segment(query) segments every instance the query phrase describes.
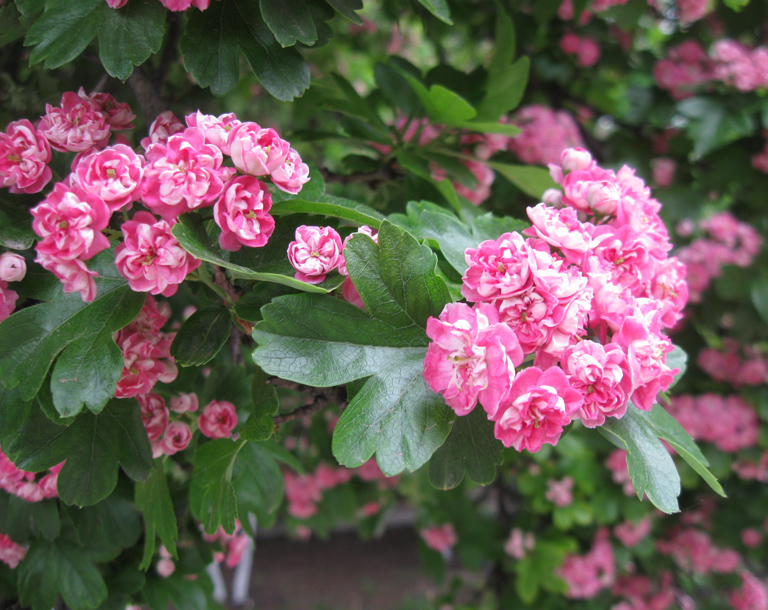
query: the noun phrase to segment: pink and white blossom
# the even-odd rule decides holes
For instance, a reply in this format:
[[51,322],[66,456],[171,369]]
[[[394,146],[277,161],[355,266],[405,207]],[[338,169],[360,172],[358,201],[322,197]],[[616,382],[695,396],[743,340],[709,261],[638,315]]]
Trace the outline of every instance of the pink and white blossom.
[[203,410],[198,419],[198,425],[201,433],[210,438],[225,438],[230,436],[237,424],[238,419],[235,407],[232,403],[225,401],[211,401]]
[[292,194],[297,194],[310,179],[309,174],[309,168],[307,164],[303,163],[297,151],[291,147],[282,164],[271,172],[270,177],[274,185],[282,191]]
[[156,441],[162,437],[169,423],[169,413],[164,399],[155,392],[136,397],[141,407],[141,418],[148,435],[150,441]]
[[176,413],[197,412],[199,405],[198,396],[193,392],[188,393],[181,393],[177,396],[173,396],[170,400],[170,410]]
[[48,165],[52,156],[50,146],[46,138],[26,119],[10,122],[4,133],[0,133],[0,186],[9,188],[11,193],[39,193],[52,178],[52,171]]
[[88,99],[83,99],[75,92],[67,92],[62,95],[61,107],[54,107],[49,104],[46,105],[46,115],[42,117],[38,129],[48,141],[53,149],[62,152],[80,152],[93,148],[102,148],[107,145],[110,136],[111,130],[107,114],[102,111],[98,103]]
[[252,248],[265,246],[275,227],[274,218],[268,213],[272,205],[271,195],[266,184],[254,177],[240,175],[227,182],[220,198],[214,205],[214,219],[221,230],[219,241],[221,248],[230,251],[237,251],[244,245]]
[[228,113],[218,116],[208,115],[198,111],[188,115],[184,118],[188,127],[195,127],[200,129],[204,133],[206,142],[219,148],[223,154],[230,155],[231,151],[228,142],[230,134],[235,128],[243,123],[237,119],[235,113]]
[[172,455],[187,448],[192,438],[192,433],[189,427],[186,423],[179,421],[173,421],[166,428],[162,437],[158,442],[158,446],[164,455]]
[[23,256],[12,252],[5,252],[0,255],[0,281],[7,282],[17,282],[23,280],[26,274],[27,269],[26,265],[26,261]]
[[288,142],[280,138],[277,132],[273,129],[264,129],[254,122],[245,122],[234,129],[230,134],[228,144],[231,150],[231,157],[236,168],[242,172],[258,177],[268,175],[284,164],[291,150]]
[[101,198],[107,205],[111,213],[126,207],[132,202],[138,200],[140,193],[139,187],[143,176],[144,159],[138,155],[128,146],[121,144],[117,144],[101,151],[88,155],[80,160],[74,172],[79,186],[85,191]]
[[8,318],[13,313],[18,296],[18,295],[15,291],[8,288],[8,284],[4,281],[0,279],[0,322]]
[[289,261],[296,271],[295,278],[311,284],[321,283],[332,270],[337,267],[341,255],[342,247],[341,239],[336,230],[330,227],[323,227],[302,225],[295,230],[295,241],[290,242],[287,253]]
[[148,131],[149,135],[141,140],[141,146],[147,151],[152,144],[166,144],[171,135],[184,131],[185,125],[170,110],[166,110],[156,117],[150,126]]

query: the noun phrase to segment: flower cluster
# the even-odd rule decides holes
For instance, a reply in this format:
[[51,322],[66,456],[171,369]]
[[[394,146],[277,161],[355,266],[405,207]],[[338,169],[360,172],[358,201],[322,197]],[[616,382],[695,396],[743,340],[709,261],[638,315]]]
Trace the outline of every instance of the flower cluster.
[[250,538],[242,529],[240,522],[236,518],[235,523],[235,531],[231,534],[227,534],[221,527],[213,534],[209,534],[203,533],[202,537],[205,541],[213,543],[218,543],[222,546],[222,551],[215,551],[213,555],[215,561],[219,563],[223,563],[229,568],[233,568],[239,564],[244,554],[250,543]]
[[[169,10],[175,12],[179,12],[184,11],[193,6],[202,11],[208,8],[211,0],[159,0],[162,5]],[[128,2],[128,0],[105,0],[109,7],[115,9],[119,9],[125,6]]]
[[728,383],[737,388],[744,385],[755,386],[768,383],[768,360],[765,355],[749,345],[741,346],[736,340],[724,340],[722,349],[706,348],[700,351],[697,358],[697,365],[715,381]]
[[611,586],[614,582],[616,577],[616,569],[614,556],[609,537],[609,531],[603,528],[597,531],[590,551],[583,555],[568,555],[556,573],[568,584],[567,596],[571,599],[588,599],[597,595],[601,590]]
[[[564,189],[552,196],[567,207],[556,208],[543,203],[527,210],[533,226],[521,233],[508,233],[466,251],[467,270],[463,278],[462,295],[476,306],[456,302],[446,306],[438,319],[430,318],[426,327],[430,342],[424,364],[424,378],[431,389],[441,394],[458,415],[467,415],[479,402],[495,425],[495,435],[508,447],[538,451],[545,443],[556,444],[565,426],[578,417],[588,428],[602,425],[607,417],[623,417],[630,399],[641,409],[650,410],[658,394],[670,385],[674,373],[665,363],[665,355],[673,347],[662,331],[675,325],[686,302],[685,267],[677,260],[666,255],[672,246],[658,212],[660,206],[643,182],[626,166],[617,173],[600,168],[584,149],[566,149],[559,165],[550,166],[554,178]],[[533,356],[533,366],[518,370],[527,356]]]
[[0,560],[6,564],[12,569],[15,569],[24,558],[27,552],[27,548],[14,542],[8,535],[0,533]]
[[445,523],[420,530],[419,534],[428,547],[442,554],[448,554],[458,541],[458,538],[453,524],[449,523]]
[[508,145],[508,150],[517,156],[523,163],[530,164],[546,165],[559,162],[562,151],[568,148],[584,147],[584,143],[577,124],[571,115],[564,110],[554,111],[544,105],[532,105],[521,108],[515,115],[512,123],[523,131],[516,136],[509,138]]
[[36,473],[24,471],[16,467],[14,463],[0,450],[0,487],[7,492],[28,502],[38,502],[48,498],[58,498],[57,485],[58,474],[64,464],[63,462],[49,469],[39,480]]
[[600,47],[595,39],[585,36],[579,36],[573,33],[566,33],[560,41],[560,47],[565,54],[575,56],[577,65],[584,68],[590,67],[594,65],[599,61],[601,54]]

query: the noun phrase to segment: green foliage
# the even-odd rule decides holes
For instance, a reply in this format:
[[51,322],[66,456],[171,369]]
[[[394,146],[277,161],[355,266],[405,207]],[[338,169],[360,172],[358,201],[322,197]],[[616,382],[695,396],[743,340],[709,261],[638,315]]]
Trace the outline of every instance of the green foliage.
[[212,360],[229,339],[232,323],[230,312],[226,307],[218,305],[211,305],[192,314],[184,323],[174,339],[171,349],[171,354],[181,366],[200,366]]
[[154,552],[157,534],[163,544],[172,556],[177,556],[176,542],[178,538],[177,521],[166,478],[162,463],[154,464],[148,480],[136,484],[135,501],[137,509],[142,512],[145,532],[144,552],[139,568],[146,571],[150,567]]

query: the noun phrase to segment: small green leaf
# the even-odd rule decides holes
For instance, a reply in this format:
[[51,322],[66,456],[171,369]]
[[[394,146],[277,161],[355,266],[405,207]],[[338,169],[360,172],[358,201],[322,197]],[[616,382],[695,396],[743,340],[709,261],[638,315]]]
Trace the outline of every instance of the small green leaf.
[[30,606],[35,610],[49,610],[55,606],[58,595],[62,596],[66,605],[75,610],[87,610],[95,608],[107,597],[107,587],[97,568],[85,552],[78,546],[62,539],[51,542],[39,539],[32,543],[25,558],[19,567],[19,585],[20,601],[23,606]]
[[523,131],[518,127],[514,125],[505,123],[483,122],[478,120],[464,123],[459,125],[458,126],[469,131],[473,131],[481,133],[506,135],[512,137],[519,134]]
[[440,20],[449,25],[454,25],[451,19],[450,10],[446,1],[447,0],[418,0],[420,4],[426,8],[431,13]]
[[753,116],[745,110],[733,110],[729,108],[726,102],[712,98],[696,96],[678,102],[677,107],[680,113],[688,119],[685,131],[694,143],[694,153],[695,157],[701,157],[732,142],[745,137],[751,136],[755,128],[755,122]]
[[458,417],[446,441],[435,453],[429,461],[429,479],[431,484],[439,489],[451,489],[460,484],[466,474],[472,481],[484,485],[491,483],[496,476],[496,466],[503,462],[503,446],[494,438],[493,423],[489,422],[482,408],[478,406],[468,416]]
[[557,187],[547,169],[534,166],[517,165],[495,162],[486,163],[525,193],[539,200],[544,192],[548,189]]
[[[522,57],[505,70],[490,74],[486,87],[486,93],[477,110],[478,120],[496,120],[515,109],[521,102],[526,89],[530,68],[530,61],[528,57]],[[514,133],[508,133],[505,135],[517,135]]]
[[[35,240],[35,235],[31,225],[33,218],[28,207],[22,204],[19,197],[0,192],[0,245],[10,249],[21,250],[30,248]],[[13,9],[13,5],[8,5],[1,8]]]
[[252,386],[253,400],[254,406],[240,433],[241,437],[251,441],[257,441],[266,440],[271,437],[275,427],[272,418],[278,411],[280,405],[276,389],[272,384],[268,383],[268,376],[259,369],[255,374]]
[[235,520],[238,516],[237,503],[231,482],[235,460],[246,441],[242,440],[237,442],[224,438],[211,441],[200,445],[196,451],[194,460],[195,466],[192,480],[194,485],[203,490],[199,516],[203,523],[206,533],[213,534],[221,525],[227,533],[232,534],[235,528]]
[[18,387],[10,390],[0,387],[0,441],[4,441],[9,438],[15,435],[28,418],[29,414],[34,403],[34,400],[27,401],[22,398]]
[[657,437],[656,431],[641,414],[639,410],[630,403],[624,417],[620,419],[608,418],[603,426],[598,428],[601,433],[614,443],[628,452],[627,461],[630,475],[637,494],[641,500],[646,493],[652,503],[662,511],[669,514],[679,511],[677,497],[680,493],[680,478],[674,463],[669,453]]
[[145,529],[145,541],[144,552],[140,568],[146,571],[150,566],[153,558],[157,534],[163,544],[172,556],[177,557],[176,542],[178,538],[177,522],[175,513],[162,463],[158,462],[154,467],[150,476],[145,482],[137,483],[135,490],[135,500],[137,508],[143,513]]
[[764,322],[768,323],[768,277],[762,276],[754,281],[751,291],[751,300],[756,310]]
[[389,64],[377,63],[374,68],[374,74],[376,85],[393,106],[400,109],[408,116],[414,116],[420,107],[420,101],[401,72],[396,69]]
[[666,355],[666,359],[665,361],[668,367],[673,370],[678,368],[678,372],[675,376],[674,380],[668,389],[673,388],[684,375],[687,369],[688,355],[683,349],[678,346],[674,346],[674,349]]
[[30,63],[34,64],[45,60],[45,68],[52,69],[59,67],[71,61],[82,52],[96,35],[100,25],[106,17],[105,13],[112,10],[103,0],[80,0],[74,3],[70,0],[46,0],[44,13],[31,27],[24,42],[25,46],[35,46],[30,55]]
[[177,333],[171,346],[171,354],[181,366],[202,366],[214,358],[230,337],[232,323],[229,309],[220,305],[211,305],[197,311],[185,321]]
[[351,221],[355,223],[368,225],[378,229],[384,216],[375,210],[363,204],[330,195],[321,195],[315,200],[309,200],[301,198],[290,199],[273,205],[271,213],[276,216],[293,213],[301,213],[320,214]]
[[361,17],[357,15],[354,11],[362,10],[363,6],[363,0],[326,0],[337,12],[355,24],[362,25],[363,21]]
[[294,45],[297,41],[310,46],[316,42],[318,37],[311,11],[305,0],[260,0],[261,15],[281,46],[288,47]]
[[105,70],[112,76],[124,81],[132,74],[134,66],[140,65],[160,49],[165,31],[166,9],[154,0],[132,0],[124,8],[108,10],[99,26],[99,56]]
[[[274,455],[265,443],[247,443],[240,452],[233,471],[232,484],[238,501],[238,514],[245,515],[252,513],[256,515],[260,527],[267,526],[275,517],[283,498],[284,490],[283,477]],[[250,535],[254,534],[248,519],[241,519],[242,526]]]
[[470,103],[458,94],[441,85],[432,85],[429,89],[419,80],[410,74],[401,70],[401,73],[416,94],[428,116],[432,122],[456,126],[461,126],[475,117],[477,113]]

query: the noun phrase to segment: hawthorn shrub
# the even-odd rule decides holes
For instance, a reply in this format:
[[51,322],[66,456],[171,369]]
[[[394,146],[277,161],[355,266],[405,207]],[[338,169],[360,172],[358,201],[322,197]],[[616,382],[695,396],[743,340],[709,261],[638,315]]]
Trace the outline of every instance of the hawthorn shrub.
[[234,568],[258,531],[280,524],[299,539],[329,535],[340,523],[353,524],[362,537],[380,535],[394,506],[412,507],[426,570],[440,582],[452,566],[451,583],[424,608],[767,609],[768,463],[768,277],[762,249],[764,194],[768,189],[766,5],[756,0],[542,0],[367,2],[353,0],[7,0],[0,2],[0,422],[0,577],[3,607],[95,609],[219,608],[206,567],[215,561]]

